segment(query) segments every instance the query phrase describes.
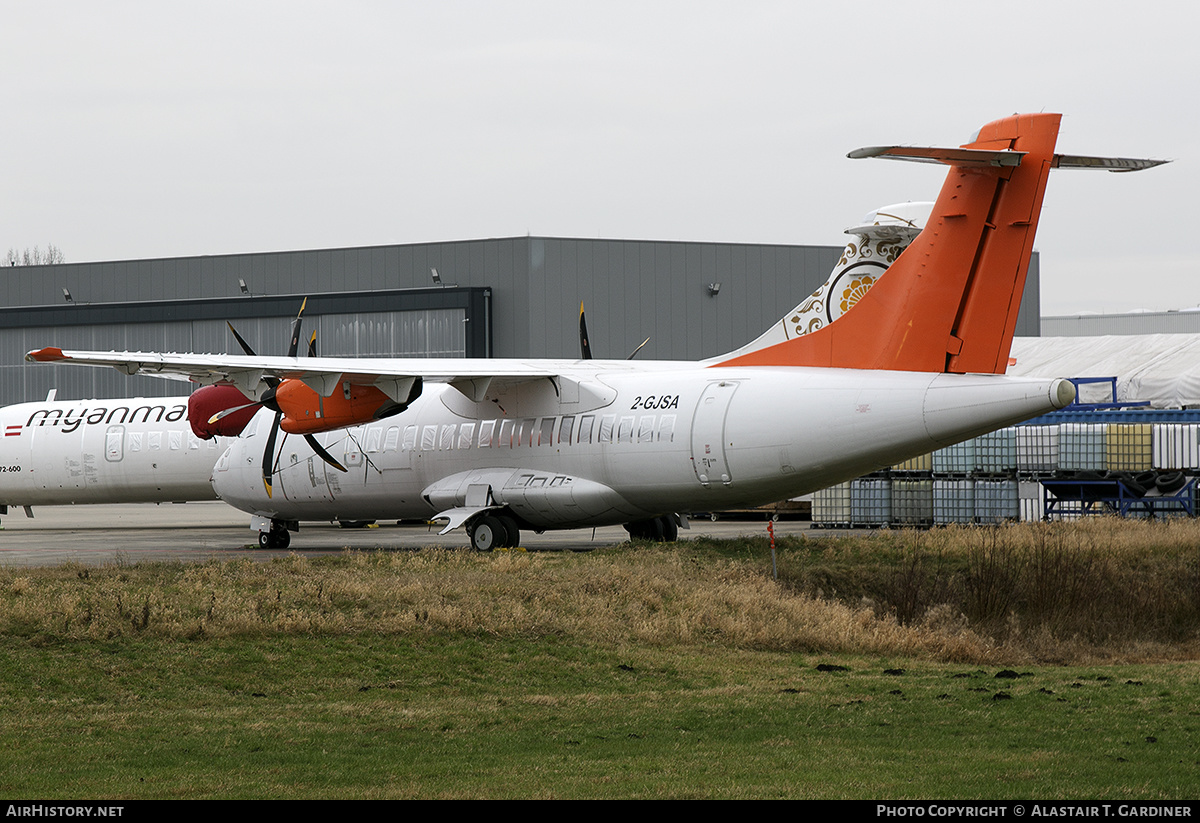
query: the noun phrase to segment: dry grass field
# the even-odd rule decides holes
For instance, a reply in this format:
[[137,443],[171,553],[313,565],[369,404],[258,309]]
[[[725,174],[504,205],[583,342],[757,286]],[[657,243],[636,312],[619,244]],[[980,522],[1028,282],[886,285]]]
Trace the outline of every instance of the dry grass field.
[[1006,662],[1192,659],[1200,648],[1200,523],[1188,520],[1131,523],[1097,518],[1086,522],[880,532],[862,537],[784,538],[778,545],[779,580],[773,579],[766,539],[698,540],[667,546],[640,544],[590,554],[502,552],[479,555],[468,551],[360,552],[314,560],[292,555],[262,564],[251,561],[0,569],[0,632],[12,636],[97,640],[133,636],[185,639],[372,632],[417,635],[451,632],[500,637],[568,636],[582,641],[651,644],[717,643],[743,649],[915,656],[941,661]]
[[1196,725],[1200,530],[1193,522],[1091,522],[781,539],[775,580],[766,540],[691,541],[673,545],[629,544],[586,554],[420,550],[181,564],[125,564],[0,570],[0,796],[56,798],[404,797],[1184,798],[1193,793],[1200,736]]

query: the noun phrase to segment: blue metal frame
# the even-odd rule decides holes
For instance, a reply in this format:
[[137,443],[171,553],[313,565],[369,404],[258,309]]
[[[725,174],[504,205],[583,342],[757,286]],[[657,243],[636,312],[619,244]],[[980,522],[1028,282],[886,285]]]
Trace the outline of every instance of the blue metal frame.
[[1133,515],[1152,518],[1158,513],[1165,514],[1172,511],[1178,511],[1195,517],[1195,478],[1190,478],[1178,492],[1168,495],[1135,495],[1120,479],[1104,480],[1042,480],[1045,519],[1050,520],[1054,514],[1064,515],[1068,514],[1077,515],[1117,514],[1122,517]]

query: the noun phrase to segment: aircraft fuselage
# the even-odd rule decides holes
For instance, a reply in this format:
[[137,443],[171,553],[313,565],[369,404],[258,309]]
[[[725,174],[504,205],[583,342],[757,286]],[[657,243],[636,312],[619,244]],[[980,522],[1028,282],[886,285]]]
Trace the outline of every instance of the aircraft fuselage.
[[262,452],[272,416],[260,413],[216,465],[213,484],[222,499],[249,513],[278,520],[426,518],[459,506],[502,506],[536,529],[622,523],[669,513],[760,505],[795,496],[1065,405],[1071,386],[1055,380],[1015,379],[997,375],[960,375],[808,368],[705,368],[692,364],[615,362],[581,369],[577,363],[560,370],[562,377],[508,385],[476,402],[452,387],[432,383],[404,414],[317,437],[349,470],[343,474],[322,463],[300,437],[282,439],[273,494],[269,499],[261,481]]
[[193,436],[186,418],[187,397],[110,400],[50,401],[19,404],[0,409],[0,505],[52,505],[78,503],[163,502],[216,499],[210,480],[213,465],[230,441],[226,438],[203,441]]

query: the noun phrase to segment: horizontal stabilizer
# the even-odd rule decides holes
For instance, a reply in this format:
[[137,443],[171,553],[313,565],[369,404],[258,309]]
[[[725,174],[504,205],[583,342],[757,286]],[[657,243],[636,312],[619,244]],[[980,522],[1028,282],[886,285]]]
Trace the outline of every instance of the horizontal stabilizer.
[[1115,172],[1127,172],[1147,169],[1170,162],[1165,160],[1125,158],[1113,158],[1055,154],[1053,166],[1057,168],[1076,168],[1105,170]]
[[[917,162],[940,163],[962,167],[1007,167],[1018,166],[1025,153],[1011,150],[991,150],[954,148],[897,146],[877,146],[857,149],[846,155],[852,159],[871,158],[876,157]],[[1128,172],[1148,169],[1170,162],[1165,160],[1054,154],[1051,168],[1078,169],[1095,169],[1116,172]]]
[[892,146],[863,147],[850,152],[847,157],[854,159],[877,157],[917,162],[940,163],[964,167],[995,167],[1018,166],[1025,152],[1006,150],[995,151],[991,150],[958,148]]

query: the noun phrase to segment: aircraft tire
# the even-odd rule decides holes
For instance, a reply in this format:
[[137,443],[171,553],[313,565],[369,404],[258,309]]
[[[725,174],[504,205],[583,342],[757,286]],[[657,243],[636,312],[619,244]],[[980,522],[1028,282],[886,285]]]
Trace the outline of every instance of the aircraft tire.
[[659,517],[627,523],[625,527],[631,538],[653,542],[674,542],[678,536],[678,528],[672,515],[665,515]]
[[653,520],[640,520],[624,524],[624,527],[629,534],[631,540],[655,540],[653,524]]
[[366,528],[377,522],[374,520],[356,520],[352,521],[348,520],[339,520],[338,523],[340,528],[345,529],[359,529]]
[[491,515],[484,515],[474,522],[470,530],[470,538],[472,546],[476,551],[487,552],[503,547],[507,537],[507,530],[502,522],[497,518]]
[[662,541],[670,543],[678,540],[678,527],[672,515],[664,515],[657,519],[662,522]]
[[289,547],[290,543],[290,533],[285,529],[278,529],[272,528],[271,531],[259,532],[259,546],[263,549],[285,549]]
[[506,548],[517,548],[520,544],[520,530],[515,518],[505,514],[499,514],[494,517],[503,527],[504,531],[504,539],[500,546]]

